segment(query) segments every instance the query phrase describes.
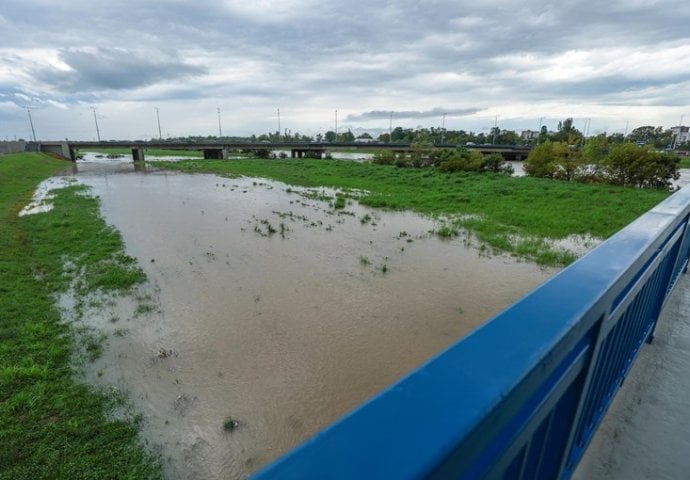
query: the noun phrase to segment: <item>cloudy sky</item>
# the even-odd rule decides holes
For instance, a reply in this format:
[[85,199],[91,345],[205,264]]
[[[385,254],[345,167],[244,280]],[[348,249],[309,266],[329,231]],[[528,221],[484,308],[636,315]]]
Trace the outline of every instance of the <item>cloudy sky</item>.
[[310,135],[334,129],[337,109],[338,129],[387,131],[392,111],[394,127],[440,127],[445,113],[445,128],[487,132],[495,123],[506,129],[537,129],[541,123],[554,130],[559,119],[573,117],[577,128],[583,130],[588,119],[590,133],[622,131],[642,125],[675,126],[684,115],[690,124],[690,8],[676,1],[633,0],[598,2],[571,1],[359,0],[162,0],[0,0],[0,140],[32,137],[26,107],[30,108],[38,139],[95,139],[94,107],[103,139],[133,139],[158,137],[157,107],[163,136],[218,134],[218,108],[224,135],[246,135],[277,130],[279,114],[281,128]]

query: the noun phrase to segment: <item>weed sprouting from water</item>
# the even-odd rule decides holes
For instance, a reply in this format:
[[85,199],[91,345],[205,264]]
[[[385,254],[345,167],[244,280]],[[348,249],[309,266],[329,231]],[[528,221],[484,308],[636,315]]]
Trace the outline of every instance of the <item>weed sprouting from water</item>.
[[224,431],[231,433],[232,432],[239,427],[239,422],[235,419],[234,418],[229,416],[225,419],[223,423],[223,427]]
[[368,213],[362,217],[360,218],[360,222],[363,226],[364,225],[368,223],[371,222],[372,218]]
[[156,306],[152,304],[148,303],[139,303],[136,308],[135,311],[135,316],[137,316],[149,314],[155,311],[156,310]]
[[360,256],[359,260],[361,265],[363,265],[367,266],[371,264],[371,262],[367,256]]
[[446,239],[452,238],[458,235],[458,230],[445,224],[433,232],[441,238]]
[[336,197],[333,207],[334,206],[335,209],[341,209],[345,208],[346,204],[346,198],[345,196],[341,194],[337,194]]

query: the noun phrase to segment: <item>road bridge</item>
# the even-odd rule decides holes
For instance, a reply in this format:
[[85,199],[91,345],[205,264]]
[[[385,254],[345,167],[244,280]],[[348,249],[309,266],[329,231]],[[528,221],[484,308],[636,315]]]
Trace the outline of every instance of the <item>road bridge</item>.
[[[133,161],[144,161],[146,149],[187,150],[202,151],[205,159],[227,159],[229,152],[234,150],[249,151],[263,151],[290,150],[292,158],[313,157],[321,158],[328,152],[335,149],[342,149],[374,151],[383,151],[390,150],[402,153],[408,153],[414,151],[415,147],[408,143],[362,143],[358,142],[346,143],[263,142],[207,142],[203,143],[189,142],[170,142],[116,141],[112,142],[96,141],[56,141],[29,142],[26,149],[56,154],[75,161],[78,151],[88,151],[88,149],[125,148],[131,151]],[[445,149],[453,149],[461,147],[487,154],[496,153],[500,154],[507,160],[515,160],[520,161],[526,159],[531,147],[527,146],[507,145],[493,145],[487,144],[475,145],[439,144],[430,148]]]

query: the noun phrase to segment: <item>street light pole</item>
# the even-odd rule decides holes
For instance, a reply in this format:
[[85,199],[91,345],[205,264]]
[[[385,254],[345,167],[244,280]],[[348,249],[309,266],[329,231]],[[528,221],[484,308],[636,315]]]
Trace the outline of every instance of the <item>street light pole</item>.
[[278,107],[277,111],[278,129],[278,141],[280,141],[281,135],[281,131],[280,114],[280,110]]
[[219,138],[222,137],[221,118],[221,111],[219,107],[217,109],[218,119],[219,137]]
[[99,128],[97,120],[96,110],[95,107],[91,107],[91,108],[93,112],[94,119],[97,133],[97,138],[99,142],[101,141]]
[[338,112],[336,108],[335,113],[335,140],[337,143],[338,127]]
[[32,133],[33,141],[36,142],[36,136],[34,126],[31,115],[29,107],[26,107],[30,123]]
[[446,113],[443,113],[442,122],[441,142],[441,144],[444,144],[445,140],[445,125]]
[[161,127],[160,124],[159,111],[158,107],[154,107],[156,113],[158,129],[159,133],[159,139],[163,140],[162,139]]

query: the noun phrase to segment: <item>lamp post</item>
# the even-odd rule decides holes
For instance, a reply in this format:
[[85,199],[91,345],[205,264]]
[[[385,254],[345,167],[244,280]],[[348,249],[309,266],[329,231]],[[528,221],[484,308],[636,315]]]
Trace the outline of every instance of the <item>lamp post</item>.
[[219,134],[219,138],[222,137],[221,117],[221,111],[219,107],[217,108],[218,122]]
[[31,128],[33,141],[36,142],[36,136],[34,126],[31,115],[30,108],[28,107],[26,107]]
[[156,113],[158,129],[159,133],[159,139],[162,140],[161,126],[160,123],[159,111],[158,107],[154,107]]
[[442,120],[441,142],[441,144],[444,144],[445,142],[445,125],[446,113],[443,113]]
[[97,120],[97,116],[95,107],[91,107],[93,113],[96,129],[97,134],[97,138],[99,142],[101,141],[99,128]]

